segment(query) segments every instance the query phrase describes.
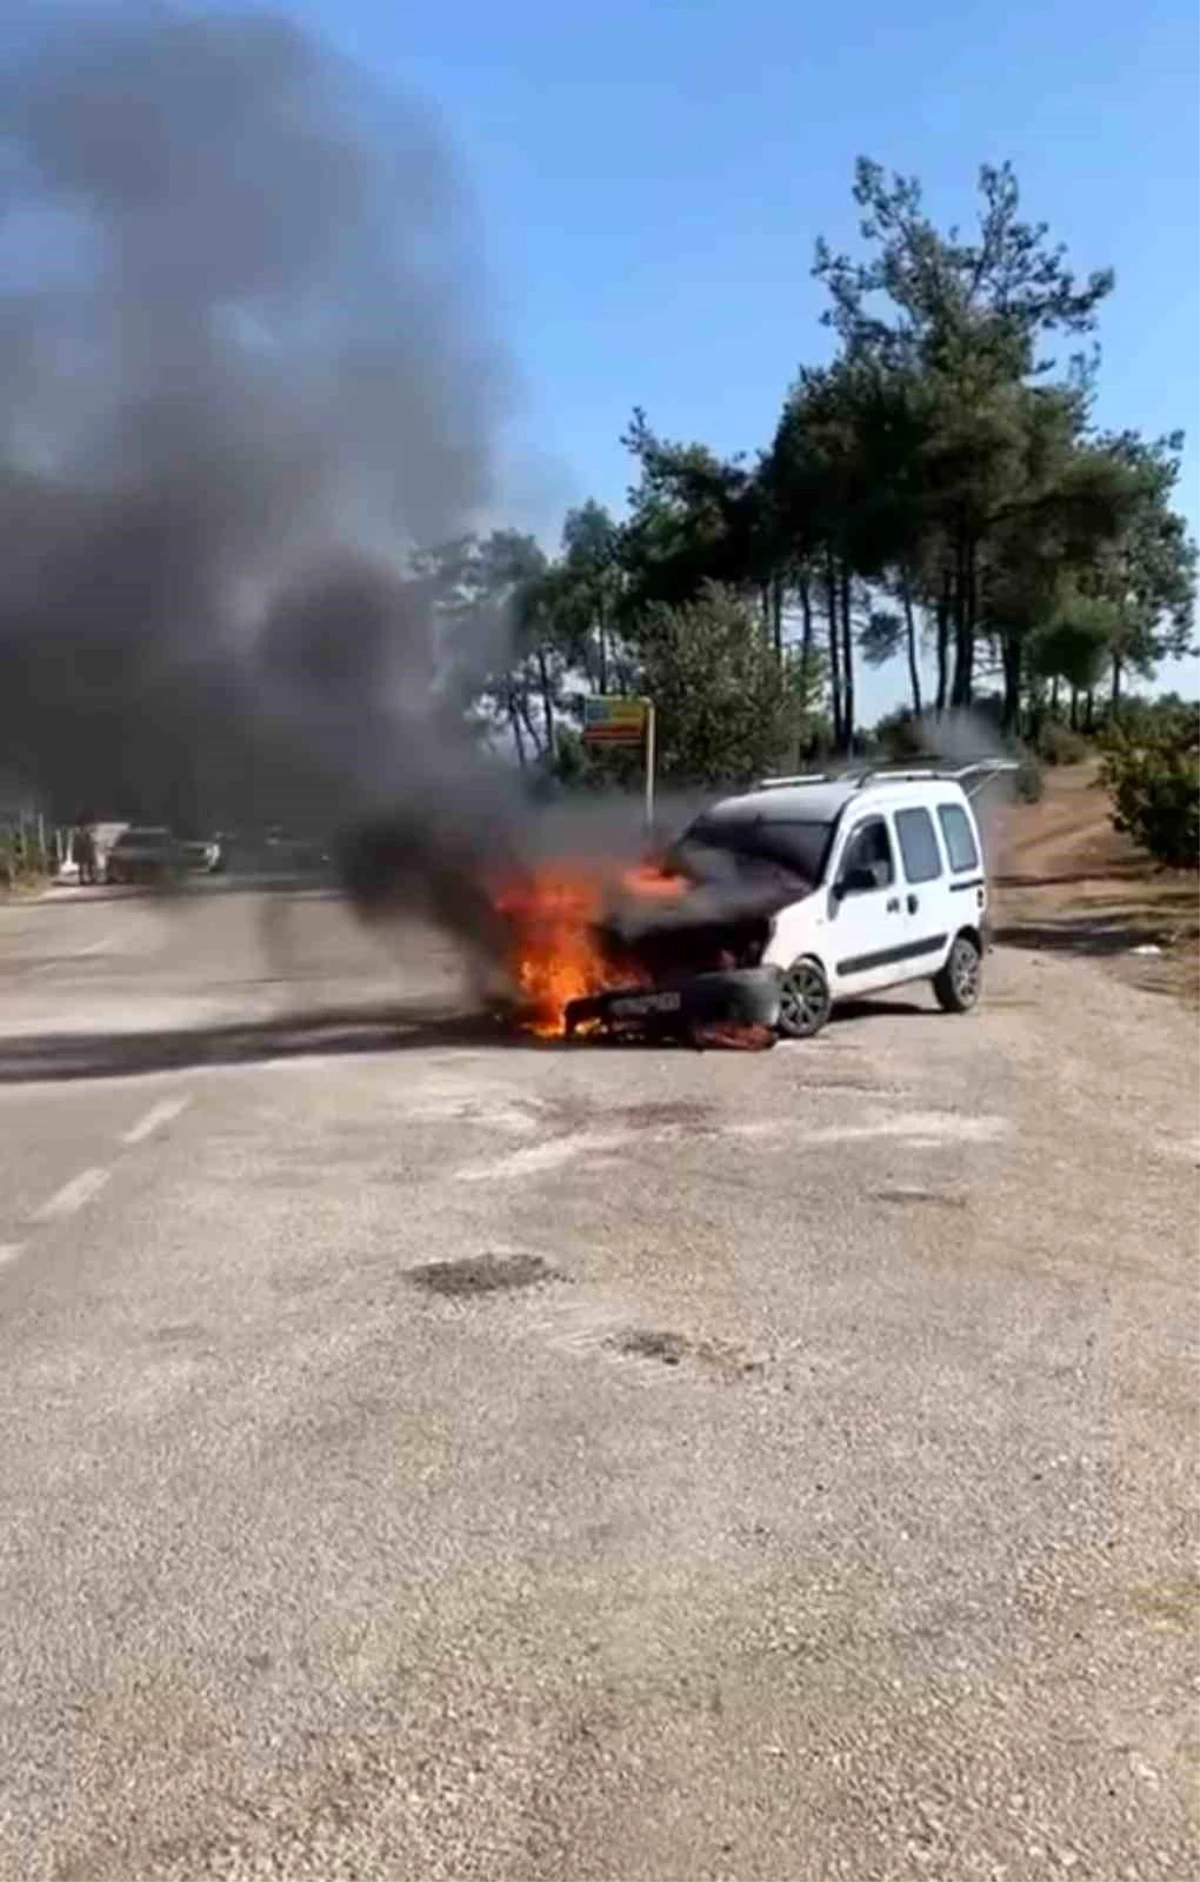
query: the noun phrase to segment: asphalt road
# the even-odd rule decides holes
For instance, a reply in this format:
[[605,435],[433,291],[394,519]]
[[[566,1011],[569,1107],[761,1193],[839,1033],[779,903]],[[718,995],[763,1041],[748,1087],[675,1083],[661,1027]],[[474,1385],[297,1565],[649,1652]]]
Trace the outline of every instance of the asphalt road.
[[277,1877],[549,1882],[1059,1877],[1181,1882],[1196,1866],[1197,1065],[1189,1016],[1083,962],[998,952],[981,1013],[949,1019],[920,994],[839,1021],[818,1041],[757,1055],[513,1046],[457,1018],[462,978],[451,955],[415,932],[368,942],[328,898],[211,893],[167,910],[140,896],[69,892],[0,910],[0,1870],[4,1882]]

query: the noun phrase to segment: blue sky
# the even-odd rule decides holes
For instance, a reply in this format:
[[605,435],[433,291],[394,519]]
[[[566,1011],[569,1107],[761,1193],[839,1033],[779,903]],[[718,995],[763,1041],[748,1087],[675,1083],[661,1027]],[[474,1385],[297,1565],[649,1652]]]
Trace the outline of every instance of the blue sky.
[[[509,498],[513,519],[553,542],[563,509],[591,495],[619,508],[629,479],[619,437],[636,402],[665,435],[703,439],[720,451],[751,450],[767,440],[797,364],[823,356],[822,297],[809,275],[814,237],[853,244],[852,165],[860,152],[923,179],[930,208],[943,223],[971,218],[978,163],[1013,159],[1029,216],[1048,221],[1080,272],[1112,264],[1119,284],[1103,315],[1100,423],[1157,433],[1183,426],[1189,433],[1183,508],[1199,524],[1200,175],[1196,78],[1200,44],[1194,0],[1152,0],[1139,11],[1117,0],[1015,0],[1005,8],[965,5],[806,7],[777,0],[620,0],[590,9],[519,0],[446,0],[436,9],[362,0],[305,0],[298,11],[359,62],[431,99],[457,148],[479,209],[498,324],[521,372],[523,404],[514,432]],[[901,693],[901,674],[872,678],[862,708],[869,719]],[[1162,678],[1200,693],[1200,662]]]

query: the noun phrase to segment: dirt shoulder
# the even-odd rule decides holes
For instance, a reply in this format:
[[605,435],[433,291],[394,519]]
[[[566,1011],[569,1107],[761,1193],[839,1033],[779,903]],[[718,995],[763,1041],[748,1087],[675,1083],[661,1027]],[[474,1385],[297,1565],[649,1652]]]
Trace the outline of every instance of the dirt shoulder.
[[[1013,804],[998,813],[992,839],[995,865],[997,940],[1008,946],[1101,958],[1123,981],[1200,1004],[1200,883],[1195,872],[1163,869],[1112,828],[1109,797],[1099,782],[1098,765],[1090,764],[1047,771],[1046,793],[1039,804]],[[1160,951],[1149,955],[1134,952],[1146,946]]]

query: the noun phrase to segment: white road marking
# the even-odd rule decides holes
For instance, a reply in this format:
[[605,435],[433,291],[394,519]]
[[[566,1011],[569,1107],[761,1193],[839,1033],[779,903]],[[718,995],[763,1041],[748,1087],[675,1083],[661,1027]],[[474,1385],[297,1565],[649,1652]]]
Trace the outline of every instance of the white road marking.
[[140,1143],[161,1127],[171,1123],[186,1109],[190,1102],[188,1095],[161,1101],[150,1108],[121,1138],[123,1144],[130,1146]]
[[83,1206],[108,1183],[111,1172],[105,1167],[92,1167],[84,1170],[61,1187],[35,1214],[34,1219],[40,1222],[56,1220],[74,1213]]
[[889,1116],[877,1116],[862,1122],[813,1127],[798,1123],[765,1120],[733,1123],[725,1127],[727,1133],[738,1137],[770,1139],[800,1133],[807,1145],[823,1145],[877,1138],[891,1138],[909,1141],[919,1148],[966,1142],[988,1143],[1009,1134],[1011,1127],[1007,1120],[996,1116],[965,1117],[956,1113],[915,1112]]
[[0,1244],[0,1267],[4,1267],[17,1259],[23,1251],[24,1243],[10,1243],[8,1244]]
[[[466,1166],[457,1172],[457,1181],[472,1182],[531,1176],[558,1167],[579,1157],[595,1156],[620,1147],[647,1133],[624,1129],[618,1131],[574,1133],[515,1151],[489,1161]],[[664,1136],[665,1132],[648,1133],[657,1138]]]
[[93,943],[72,951],[67,957],[34,965],[28,970],[31,975],[45,975],[69,968],[74,962],[96,956],[112,950],[116,936],[110,934]]

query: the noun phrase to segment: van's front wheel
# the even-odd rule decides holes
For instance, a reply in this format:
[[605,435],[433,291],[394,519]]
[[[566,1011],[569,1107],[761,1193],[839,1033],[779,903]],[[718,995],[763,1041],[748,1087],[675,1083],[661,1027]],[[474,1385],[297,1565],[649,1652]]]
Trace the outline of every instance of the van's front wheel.
[[946,962],[933,981],[934,994],[944,1011],[962,1014],[969,1011],[978,1003],[981,991],[982,969],[982,958],[979,946],[970,934],[962,933],[955,939]]
[[827,979],[819,963],[810,957],[800,957],[785,973],[781,987],[778,1026],[781,1037],[792,1039],[812,1038],[823,1028],[829,1018],[832,1001]]

